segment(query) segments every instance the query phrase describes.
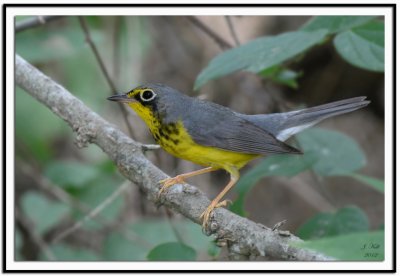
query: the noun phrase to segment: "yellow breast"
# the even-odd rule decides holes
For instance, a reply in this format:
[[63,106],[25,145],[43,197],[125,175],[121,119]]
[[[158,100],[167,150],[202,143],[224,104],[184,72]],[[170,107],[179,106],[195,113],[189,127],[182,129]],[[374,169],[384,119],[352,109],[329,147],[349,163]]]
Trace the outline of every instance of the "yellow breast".
[[181,122],[166,124],[161,124],[160,120],[155,117],[150,110],[138,104],[132,103],[131,106],[144,121],[150,129],[150,131],[154,138],[164,150],[178,158],[184,159],[203,166],[210,166],[216,168],[221,168],[230,171],[231,166],[239,169],[251,160],[259,156],[258,155],[241,153],[228,151],[218,148],[205,146],[195,143]]
[[152,131],[153,135],[156,140],[166,151],[175,156],[203,166],[210,166],[216,168],[222,168],[228,170],[232,166],[238,169],[242,167],[252,159],[258,156],[256,155],[239,153],[223,150],[218,148],[205,146],[195,143],[186,130],[181,122],[178,123],[159,128]]

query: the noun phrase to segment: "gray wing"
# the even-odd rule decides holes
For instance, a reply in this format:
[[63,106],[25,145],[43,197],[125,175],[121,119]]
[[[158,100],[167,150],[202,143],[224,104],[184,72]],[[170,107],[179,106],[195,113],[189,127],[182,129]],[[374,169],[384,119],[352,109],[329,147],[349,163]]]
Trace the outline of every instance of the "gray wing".
[[213,103],[200,101],[196,101],[196,103],[191,110],[186,117],[182,119],[185,127],[195,142],[205,146],[215,147],[229,151],[253,154],[257,154],[264,155],[274,153],[300,153],[302,152],[276,139],[273,135],[250,122],[238,116],[229,109]]

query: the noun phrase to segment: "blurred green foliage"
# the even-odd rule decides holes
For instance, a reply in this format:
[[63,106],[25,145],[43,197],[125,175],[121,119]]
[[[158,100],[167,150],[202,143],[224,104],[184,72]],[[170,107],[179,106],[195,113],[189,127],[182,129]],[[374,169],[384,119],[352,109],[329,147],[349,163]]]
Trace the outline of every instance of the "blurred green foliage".
[[298,229],[297,234],[300,238],[307,240],[306,242],[294,244],[297,246],[316,250],[332,257],[342,260],[352,260],[379,261],[384,259],[384,235],[383,231],[378,231],[368,232],[369,228],[369,221],[367,215],[359,208],[355,206],[350,206],[339,209],[335,212],[319,213],[306,222]]
[[210,80],[216,79],[241,70],[257,73],[278,83],[287,85],[293,88],[297,87],[295,80],[298,74],[284,68],[282,64],[300,55],[310,48],[319,44],[327,42],[330,35],[335,35],[334,44],[339,54],[347,61],[353,65],[368,70],[383,72],[384,68],[384,26],[382,21],[374,21],[375,16],[321,16],[313,18],[297,31],[259,38],[220,54],[210,61],[208,65],[197,77],[194,88],[198,89]]
[[182,243],[178,242],[169,242],[158,245],[150,251],[148,255],[147,254],[147,259],[151,261],[192,261],[196,260],[196,251],[192,248]]
[[[187,220],[177,221],[173,221],[175,229],[180,235],[183,241],[178,240],[170,224],[164,220],[143,220],[126,226],[133,234],[137,241],[128,240],[127,238],[119,233],[113,233],[107,236],[103,248],[103,255],[106,260],[117,260],[121,261],[134,260],[147,260],[148,258],[152,260],[169,258],[168,256],[163,257],[158,254],[166,248],[168,249],[168,244],[174,244],[171,252],[171,258],[180,254],[186,250],[190,251],[195,250],[196,254],[190,253],[193,258],[197,255],[207,256],[210,243],[213,239],[202,234],[201,227]],[[174,247],[176,244],[185,245],[180,248]],[[161,245],[165,245],[160,249],[156,248]]]
[[63,220],[70,210],[70,206],[60,202],[56,201],[50,200],[46,197],[40,193],[36,192],[27,192],[22,196],[21,201],[21,206],[23,211],[30,219],[33,222],[34,228],[30,230],[42,235]]
[[279,65],[275,66],[273,66],[266,69],[260,72],[259,73],[260,76],[264,78],[268,79],[276,83],[286,85],[294,89],[297,89],[298,87],[297,79],[302,76],[302,72],[297,72],[289,69],[285,69],[283,66]]
[[[296,135],[296,138],[304,154],[296,156],[290,155],[278,155],[267,157],[257,165],[241,177],[234,189],[238,194],[238,197],[231,206],[231,210],[241,215],[245,215],[244,207],[246,194],[250,191],[262,177],[271,176],[281,176],[292,177],[304,171],[311,169],[320,176],[335,176],[348,175],[361,168],[366,164],[365,156],[356,141],[344,134],[334,131],[314,127]],[[370,178],[357,174],[359,180],[369,185],[365,180]]]
[[59,161],[55,160],[57,161],[51,163],[46,167],[44,171],[44,175],[50,179],[56,184],[64,189],[73,188],[77,189],[82,188],[97,177],[102,172],[92,165],[88,165],[84,163],[79,162],[63,161]]
[[244,70],[256,73],[265,72],[266,69],[279,65],[305,51],[316,44],[321,43],[327,34],[326,30],[318,30],[311,32],[298,31],[285,33],[275,36],[258,38],[241,46],[234,48],[223,53],[214,58],[209,64],[198,76],[195,83],[195,89],[199,88],[210,80],[218,78],[240,70]]
[[265,159],[241,177],[233,189],[238,193],[238,198],[233,203],[230,208],[230,210],[242,216],[247,215],[244,209],[245,199],[250,191],[257,183],[262,178],[268,176],[281,176],[292,177],[308,169],[310,169],[317,159],[311,152],[310,154],[286,156],[284,155],[274,155]]
[[[112,177],[103,175],[99,175],[97,179],[88,183],[88,185],[81,189],[74,192],[74,197],[91,208],[93,209],[100,204],[110,196],[117,188],[116,183],[121,182]],[[104,220],[111,222],[115,221],[118,217],[122,210],[124,205],[124,201],[122,197],[118,197],[99,213]],[[89,221],[84,223],[83,228],[90,230],[95,230],[103,226],[93,221]],[[79,220],[81,219],[86,215],[81,212],[75,211],[73,214],[74,220]]]
[[384,193],[384,181],[379,179],[374,178],[372,177],[359,174],[355,173],[351,173],[348,175],[358,180],[382,193]]
[[68,135],[69,128],[61,119],[53,115],[50,110],[41,105],[40,103],[25,93],[24,91],[17,87],[15,98],[16,103],[15,122],[16,145],[23,145],[36,160],[43,163],[48,162],[54,158],[54,154],[52,144],[56,142],[57,138]]
[[[16,34],[16,52],[21,55],[29,61],[33,63],[42,63],[58,61],[64,61],[70,58],[75,59],[77,54],[86,49],[86,54],[90,54],[90,52],[85,45],[83,38],[83,34],[81,32],[77,32],[77,28],[79,28],[77,20],[71,18],[68,22],[68,24],[61,28],[48,29],[47,32],[40,28],[32,29]],[[92,31],[93,40],[97,44],[101,43],[104,39],[102,32]],[[37,50],[32,51],[32,47]],[[84,66],[83,61],[82,64]]]
[[377,17],[374,16],[317,16],[312,18],[300,28],[305,31],[313,31],[323,29],[328,30],[329,34],[333,34],[345,31],[349,29],[363,25]]
[[355,206],[349,206],[338,209],[334,212],[325,212],[317,214],[306,222],[298,229],[297,234],[300,238],[307,240],[339,235],[348,233],[368,231],[369,229],[369,221],[367,215],[359,208]]
[[310,154],[317,157],[312,167],[313,171],[319,175],[324,176],[334,176],[345,175],[351,172],[353,172],[365,166],[366,162],[365,155],[354,139],[342,133],[336,131],[318,128],[319,127],[314,127],[296,135],[296,138],[305,155]]
[[[196,89],[211,80],[242,70],[253,72],[274,82],[297,88],[297,79],[303,74],[288,69],[287,64],[311,48],[328,42],[331,37],[338,53],[351,64],[369,70],[384,71],[384,24],[371,16],[322,16],[313,18],[297,31],[259,38],[216,56],[198,76],[195,85]],[[70,152],[67,143],[73,140],[72,131],[61,119],[17,87],[15,98],[16,102],[15,125],[17,160],[25,160],[28,156],[37,160],[44,176],[54,184],[90,208],[95,208],[111,194],[124,179],[116,173],[115,165],[98,148],[91,146],[81,151],[82,155]],[[116,231],[107,233],[99,246],[100,252],[70,244],[65,241],[49,246],[57,260],[80,261],[109,260],[121,261],[166,260],[200,260],[216,258],[220,251],[211,238],[202,234],[200,226],[186,220],[173,221],[175,230],[181,235],[179,239],[168,221],[144,220],[123,225],[126,232]],[[86,43],[76,17],[68,17],[54,27],[46,25],[16,34],[16,52],[60,83],[99,114],[105,109],[105,97],[117,91],[111,91],[106,83],[92,52]],[[251,170],[244,174],[234,189],[239,196],[230,209],[245,216],[245,198],[261,178],[271,176],[292,177],[307,170],[312,170],[321,177],[346,176],[356,179],[382,193],[384,189],[383,181],[366,176],[356,172],[366,164],[364,153],[353,139],[341,133],[315,128],[297,135],[297,141],[304,152],[303,156],[289,156],[277,155],[266,158]],[[356,206],[350,206],[328,213],[318,213],[298,229],[298,234],[307,241],[297,246],[314,249],[343,260],[382,260],[384,251],[383,231],[369,232],[369,222],[364,212]],[[116,48],[124,58],[119,60],[118,66],[125,69],[118,74],[114,68],[108,73],[114,73],[115,83],[121,84],[121,91],[132,87],[140,76],[140,70],[133,61],[149,53],[151,40],[147,17],[127,17],[120,21],[117,37],[112,31],[104,32],[110,21],[95,17],[85,17],[89,24],[91,35],[103,59],[110,63]],[[28,191],[23,194],[19,200],[22,211],[33,224],[33,230],[41,236],[45,236],[63,222],[80,220],[86,215],[75,208],[36,191]],[[112,224],[123,213],[124,199],[120,196],[98,215]],[[24,260],[21,252],[24,240],[18,228],[15,235],[16,260]],[[83,231],[104,231],[106,227],[92,219],[83,224]],[[39,260],[48,260],[42,251],[39,256]],[[69,158],[57,159],[65,154]]]
[[[252,189],[262,177],[271,176],[279,176],[292,177],[302,172],[310,169],[322,177],[339,176],[353,177],[362,183],[383,193],[383,181],[354,172],[366,165],[365,155],[355,141],[343,133],[314,127],[295,136],[304,154],[300,156],[279,155],[267,157],[257,165],[242,176],[234,189],[239,195],[231,206],[231,210],[241,215],[246,215],[244,206],[246,197]],[[341,208],[332,213],[318,213],[298,229],[298,236],[307,240],[311,239],[316,240],[320,239],[322,243],[305,243],[300,246],[318,250],[326,245],[332,245],[333,256],[345,260],[353,260],[357,257],[361,260],[365,260],[360,252],[356,254],[352,251],[350,255],[342,254],[337,254],[335,240],[328,239],[325,243],[325,237],[336,236],[342,242],[341,236],[349,233],[369,231],[369,222],[367,216],[361,209],[355,206]],[[347,245],[357,247],[361,240],[357,239],[352,243]],[[383,248],[376,258],[370,260],[377,260],[383,257]],[[331,253],[330,249],[324,249],[323,253]],[[345,235],[342,243],[349,242]],[[383,241],[379,246],[384,247]]]
[[348,30],[337,35],[334,40],[334,45],[341,56],[347,61],[353,65],[361,68],[373,71],[382,72],[384,71],[384,26],[383,22],[377,21],[372,21],[364,25]]
[[384,231],[371,231],[373,232],[368,232],[345,234],[332,237],[328,237],[316,240],[312,240],[295,244],[294,245],[302,248],[306,248],[318,251],[339,260],[354,261],[380,261],[384,260]]
[[[100,256],[97,255],[94,251],[78,247],[74,247],[63,243],[59,243],[59,244],[52,245],[48,248],[53,253],[56,260],[69,261],[96,261],[101,260]],[[39,257],[39,260],[45,261],[49,260],[47,256],[42,252],[41,253]]]

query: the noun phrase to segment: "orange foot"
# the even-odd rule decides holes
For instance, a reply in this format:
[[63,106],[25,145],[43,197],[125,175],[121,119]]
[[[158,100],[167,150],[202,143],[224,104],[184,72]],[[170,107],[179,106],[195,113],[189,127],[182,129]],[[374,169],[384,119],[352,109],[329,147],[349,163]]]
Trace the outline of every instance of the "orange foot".
[[185,179],[183,176],[179,175],[176,176],[171,178],[168,178],[160,181],[160,182],[158,183],[163,184],[158,194],[158,197],[159,199],[161,195],[164,194],[166,189],[176,184],[181,183],[185,183]]
[[217,208],[221,207],[225,207],[232,202],[229,200],[224,200],[220,202],[215,201],[213,200],[209,206],[206,209],[200,216],[200,219],[202,219],[202,227],[204,231],[208,226],[209,220],[211,216],[212,211]]

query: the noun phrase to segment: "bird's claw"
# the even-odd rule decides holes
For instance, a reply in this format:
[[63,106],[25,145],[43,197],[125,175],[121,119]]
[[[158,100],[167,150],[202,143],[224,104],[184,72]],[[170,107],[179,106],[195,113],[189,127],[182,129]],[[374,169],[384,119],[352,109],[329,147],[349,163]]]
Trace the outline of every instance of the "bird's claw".
[[158,195],[158,199],[165,193],[166,189],[167,189],[172,186],[179,183],[185,183],[185,179],[181,176],[180,175],[170,178],[164,179],[158,182],[163,185],[162,186],[159,191]]
[[206,209],[200,216],[200,219],[202,219],[202,226],[203,230],[206,230],[208,226],[211,215],[213,210],[220,207],[225,207],[232,203],[232,201],[230,200],[224,200],[220,202],[216,202],[212,201],[211,203]]

